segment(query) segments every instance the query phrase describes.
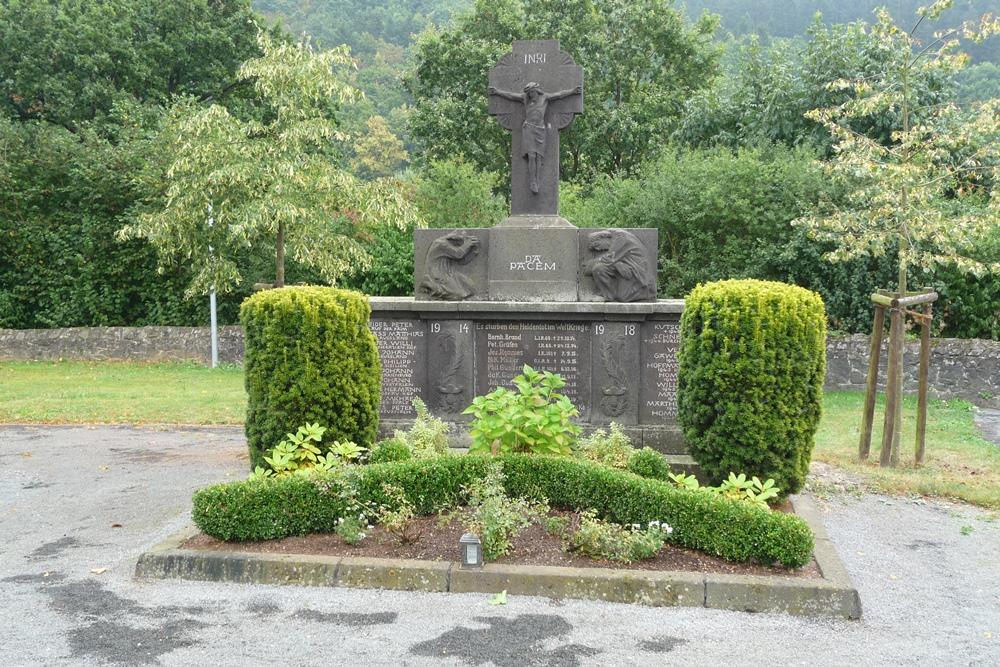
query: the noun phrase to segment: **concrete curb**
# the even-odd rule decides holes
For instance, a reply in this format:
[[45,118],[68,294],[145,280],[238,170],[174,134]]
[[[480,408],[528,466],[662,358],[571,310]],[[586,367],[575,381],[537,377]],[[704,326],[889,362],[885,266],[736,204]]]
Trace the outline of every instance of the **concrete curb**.
[[795,510],[809,525],[815,536],[814,556],[823,577],[807,579],[776,576],[736,575],[520,565],[487,564],[480,570],[462,570],[455,562],[253,553],[237,551],[221,552],[181,549],[181,545],[198,531],[191,525],[139,556],[135,573],[136,579],[180,579],[220,582],[375,588],[413,591],[497,593],[504,590],[513,595],[534,595],[555,598],[577,598],[661,606],[689,606],[753,612],[777,612],[799,615],[860,619],[861,601],[822,524],[818,510],[810,497],[802,495],[791,498]]

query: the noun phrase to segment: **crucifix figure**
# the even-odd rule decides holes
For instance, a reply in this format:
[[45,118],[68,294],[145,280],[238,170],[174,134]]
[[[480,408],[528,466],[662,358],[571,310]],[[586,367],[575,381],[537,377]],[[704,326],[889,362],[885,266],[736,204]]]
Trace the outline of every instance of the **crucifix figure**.
[[523,157],[527,159],[531,192],[539,194],[538,177],[538,167],[540,162],[544,162],[547,130],[545,117],[549,102],[562,99],[574,94],[578,95],[582,94],[582,84],[573,89],[549,93],[544,92],[537,82],[529,82],[524,88],[522,93],[500,90],[491,86],[488,91],[490,95],[496,95],[509,100],[523,103],[525,120],[522,124],[521,144]]
[[558,216],[559,152],[559,131],[568,126],[583,109],[583,72],[568,54],[560,50],[558,40],[529,41],[515,41],[511,52],[502,57],[489,74],[489,113],[496,116],[501,125],[512,132],[511,215]]

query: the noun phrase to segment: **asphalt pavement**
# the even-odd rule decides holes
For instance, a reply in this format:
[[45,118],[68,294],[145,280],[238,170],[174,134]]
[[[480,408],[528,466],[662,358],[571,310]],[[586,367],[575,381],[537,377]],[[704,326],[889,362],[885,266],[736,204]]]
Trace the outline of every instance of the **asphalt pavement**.
[[499,667],[599,665],[1000,665],[1000,519],[987,511],[943,502],[842,494],[819,500],[826,526],[860,593],[865,617],[857,622],[701,609],[661,608],[511,596],[505,606],[490,606],[489,596],[132,580],[138,555],[188,523],[192,491],[206,484],[243,477],[248,472],[244,440],[239,429],[0,426],[0,599],[0,665],[292,665],[495,665]]

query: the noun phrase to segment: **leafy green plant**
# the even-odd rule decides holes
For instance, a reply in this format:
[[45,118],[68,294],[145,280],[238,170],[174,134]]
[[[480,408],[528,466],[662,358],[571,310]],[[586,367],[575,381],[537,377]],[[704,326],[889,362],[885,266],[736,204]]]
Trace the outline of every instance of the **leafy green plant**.
[[664,481],[669,481],[670,467],[668,461],[662,454],[648,447],[632,451],[629,457],[627,467],[629,471],[642,477]]
[[412,427],[406,431],[396,430],[394,434],[394,439],[404,444],[410,451],[414,458],[427,458],[441,455],[448,452],[450,425],[430,413],[425,404],[419,397],[415,397],[412,402],[416,414]]
[[553,536],[561,538],[566,538],[569,532],[570,522],[567,517],[557,515],[553,516],[543,516],[540,522],[547,533]]
[[403,461],[413,458],[410,448],[403,442],[396,438],[389,438],[373,445],[368,458],[368,462],[372,464]]
[[407,499],[404,490],[398,486],[390,484],[383,484],[382,490],[389,503],[378,506],[377,515],[378,524],[387,532],[395,537],[400,544],[410,544],[422,537],[422,532],[414,521],[416,514],[413,504]]
[[470,451],[474,453],[529,453],[566,455],[571,453],[571,444],[581,429],[570,420],[580,414],[568,398],[557,391],[566,385],[559,375],[545,371],[538,371],[525,364],[522,374],[513,379],[517,392],[501,387],[486,395],[476,397],[463,414],[472,414],[474,418],[470,430],[473,442]]
[[343,462],[348,463],[357,461],[367,449],[350,441],[334,441],[330,447],[328,455],[332,455]]
[[693,475],[682,473],[671,473],[667,476],[674,484],[678,488],[688,490],[699,490],[701,486],[697,478]]
[[264,461],[269,465],[269,470],[258,466],[254,474],[258,476],[266,476],[272,473],[277,475],[288,474],[314,467],[318,464],[323,465],[325,461],[321,450],[316,443],[320,443],[323,435],[327,429],[317,423],[307,424],[299,427],[296,433],[288,433],[284,439],[264,456]]
[[768,509],[767,501],[778,497],[780,492],[773,479],[769,479],[762,483],[760,479],[755,476],[748,480],[745,474],[736,475],[731,472],[728,478],[717,487],[717,492],[721,495],[728,498],[748,501]]
[[596,559],[603,559],[626,563],[655,557],[663,547],[673,530],[668,524],[658,521],[650,521],[644,530],[639,524],[632,524],[627,527],[600,519],[594,510],[588,510],[582,513],[579,527],[569,535],[566,547],[567,551],[584,555]]
[[362,498],[356,477],[345,474],[341,471],[335,471],[334,478],[338,483],[331,487],[335,496],[342,506],[342,513],[335,523],[334,532],[348,544],[355,545],[367,537],[367,533],[372,527],[368,519],[374,515],[374,509],[371,500]]
[[610,434],[602,428],[597,429],[590,435],[580,439],[576,451],[585,458],[592,461],[620,469],[627,468],[630,457],[635,450],[629,437],[618,423],[612,422],[610,426]]
[[769,509],[768,501],[778,498],[781,490],[776,485],[774,480],[770,478],[763,482],[756,476],[749,479],[742,472],[739,476],[731,472],[728,477],[719,486],[702,486],[694,476],[681,473],[677,474],[667,474],[669,478],[677,488],[694,491],[701,491],[718,495],[733,500],[747,501],[763,509]]
[[501,463],[497,461],[491,461],[483,478],[468,486],[466,490],[472,512],[462,520],[467,530],[480,536],[482,543],[483,555],[485,559],[494,560],[509,553],[513,537],[532,522],[532,519],[543,516],[549,511],[545,502],[533,503],[524,498],[510,498],[504,488],[505,477]]

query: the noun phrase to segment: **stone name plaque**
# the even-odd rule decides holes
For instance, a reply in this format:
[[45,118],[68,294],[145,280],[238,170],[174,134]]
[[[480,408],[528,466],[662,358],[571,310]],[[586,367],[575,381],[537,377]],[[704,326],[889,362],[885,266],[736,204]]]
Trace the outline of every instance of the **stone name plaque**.
[[677,355],[680,338],[680,322],[651,321],[643,323],[641,327],[642,333],[641,389],[640,393],[639,420],[641,424],[659,424],[676,422],[677,414],[677,392],[678,362]]
[[427,322],[414,319],[374,319],[370,320],[370,328],[376,338],[382,367],[382,392],[379,415],[386,418],[400,418],[413,417],[415,413],[412,404],[413,397],[419,397],[426,401],[424,387],[426,383],[427,341]]
[[488,321],[475,323],[477,393],[484,394],[499,386],[511,386],[511,379],[522,372],[523,365],[527,364],[538,370],[544,370],[560,374],[567,383],[561,391],[579,408],[581,421],[589,420],[591,397],[591,370],[590,323],[572,322],[555,323],[524,321],[520,322]]

